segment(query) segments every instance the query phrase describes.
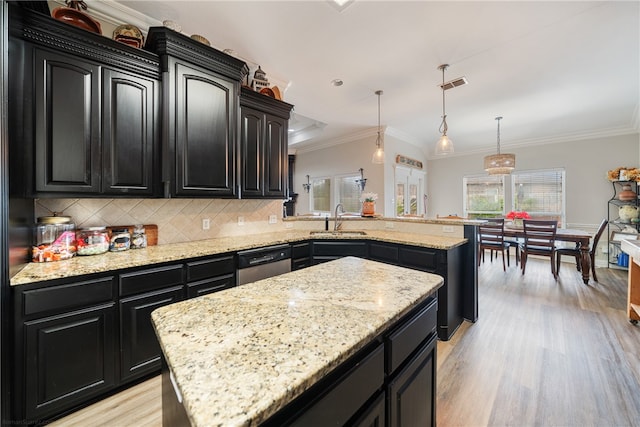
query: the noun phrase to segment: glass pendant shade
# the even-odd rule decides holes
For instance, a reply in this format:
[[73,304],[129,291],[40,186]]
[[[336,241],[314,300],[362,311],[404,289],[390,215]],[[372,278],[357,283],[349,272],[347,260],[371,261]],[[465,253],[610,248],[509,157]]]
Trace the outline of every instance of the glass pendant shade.
[[445,134],[440,137],[436,144],[435,153],[437,155],[445,155],[454,153],[453,143],[449,137]]
[[497,127],[497,153],[492,155],[485,156],[484,161],[484,170],[490,175],[509,175],[514,169],[516,160],[514,154],[508,153],[500,153],[500,121],[503,117],[497,117],[494,119],[498,122]]
[[375,150],[373,155],[372,158],[372,163],[375,164],[383,164],[384,162],[384,152],[382,148],[380,147]]

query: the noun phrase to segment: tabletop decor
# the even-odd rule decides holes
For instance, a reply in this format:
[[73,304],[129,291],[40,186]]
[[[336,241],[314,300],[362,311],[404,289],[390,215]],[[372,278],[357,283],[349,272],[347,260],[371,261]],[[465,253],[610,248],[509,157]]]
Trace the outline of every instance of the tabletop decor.
[[608,171],[607,177],[609,181],[640,181],[640,169],[636,168],[628,167],[619,167]]
[[525,219],[529,219],[531,218],[529,214],[525,211],[510,211],[505,217],[506,219],[510,219],[512,222],[513,227],[520,228],[524,227],[523,226],[523,220]]
[[375,213],[375,202],[379,196],[375,193],[362,193],[360,200],[361,200],[362,204],[362,216],[373,216]]

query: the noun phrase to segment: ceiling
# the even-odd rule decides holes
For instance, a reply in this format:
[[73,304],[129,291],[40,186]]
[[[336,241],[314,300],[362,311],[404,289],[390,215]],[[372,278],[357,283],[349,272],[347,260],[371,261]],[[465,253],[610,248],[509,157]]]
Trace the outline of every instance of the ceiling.
[[[495,1],[389,1],[352,0],[342,9],[329,0],[299,1],[115,1],[158,21],[170,19],[181,25],[184,34],[203,34],[218,50],[228,49],[254,66],[259,63],[270,81],[284,91],[284,100],[296,106],[293,124],[299,130],[290,139],[292,149],[304,150],[375,134],[377,123],[377,90],[381,89],[381,121],[388,134],[420,146],[431,159],[442,117],[441,63],[451,64],[445,73],[445,81],[465,76],[470,84],[445,91],[447,121],[457,154],[496,151],[496,116],[501,116],[501,149],[584,138],[637,133],[640,127],[640,1]],[[337,78],[345,83],[337,88],[330,83]]]

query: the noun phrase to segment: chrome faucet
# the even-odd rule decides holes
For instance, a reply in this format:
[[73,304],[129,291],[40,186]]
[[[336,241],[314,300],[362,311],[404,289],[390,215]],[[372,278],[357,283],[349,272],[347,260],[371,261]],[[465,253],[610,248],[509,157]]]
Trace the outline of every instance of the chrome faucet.
[[334,231],[338,231],[340,228],[342,224],[342,220],[338,213],[339,207],[342,215],[344,212],[343,204],[339,203],[336,205],[335,212],[335,216]]

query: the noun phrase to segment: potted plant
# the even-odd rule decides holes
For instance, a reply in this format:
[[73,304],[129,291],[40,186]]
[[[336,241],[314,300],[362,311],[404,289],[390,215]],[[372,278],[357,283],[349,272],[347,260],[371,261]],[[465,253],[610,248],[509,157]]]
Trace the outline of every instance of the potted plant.
[[375,213],[375,202],[379,196],[375,193],[362,193],[360,200],[361,200],[362,204],[362,216],[373,216]]

